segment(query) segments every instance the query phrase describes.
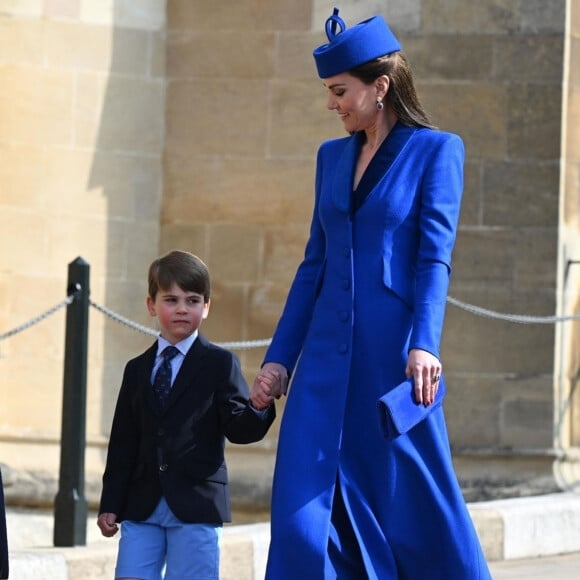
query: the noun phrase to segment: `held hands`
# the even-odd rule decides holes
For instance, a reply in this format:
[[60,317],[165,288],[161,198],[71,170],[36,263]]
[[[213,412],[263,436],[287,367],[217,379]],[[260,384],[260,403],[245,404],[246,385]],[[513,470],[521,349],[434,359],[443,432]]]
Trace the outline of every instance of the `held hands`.
[[97,524],[101,531],[102,535],[106,537],[110,537],[114,536],[117,532],[119,528],[116,522],[117,518],[117,515],[112,513],[103,513],[98,516]]
[[407,378],[414,377],[415,400],[419,403],[428,406],[434,402],[439,385],[440,376],[442,371],[442,365],[438,358],[426,351],[418,349],[411,349],[405,371]]
[[254,381],[250,397],[252,405],[257,409],[264,409],[271,405],[275,399],[279,399],[284,394],[286,394],[288,382],[288,376],[286,368],[278,363],[270,362],[264,364],[260,372]]

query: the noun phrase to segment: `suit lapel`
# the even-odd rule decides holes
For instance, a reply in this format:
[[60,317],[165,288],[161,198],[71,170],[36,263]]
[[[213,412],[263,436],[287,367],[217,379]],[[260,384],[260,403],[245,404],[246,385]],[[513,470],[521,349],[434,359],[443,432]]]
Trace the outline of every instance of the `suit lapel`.
[[185,357],[168,396],[163,411],[164,413],[178,400],[181,394],[189,388],[201,368],[203,359],[207,350],[207,340],[200,333]]
[[145,392],[145,398],[150,406],[153,410],[157,410],[157,403],[156,403],[151,382],[151,376],[154,365],[158,347],[157,341],[147,350],[146,350],[142,357],[142,363],[139,368],[139,374],[138,379],[139,383]]

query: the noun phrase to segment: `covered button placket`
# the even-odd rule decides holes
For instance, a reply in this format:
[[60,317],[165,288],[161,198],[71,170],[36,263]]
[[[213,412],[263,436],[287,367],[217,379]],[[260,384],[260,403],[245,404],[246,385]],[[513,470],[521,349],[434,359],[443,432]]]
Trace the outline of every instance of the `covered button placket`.
[[348,219],[346,227],[339,228],[342,235],[336,241],[341,250],[336,253],[337,260],[336,268],[338,287],[336,294],[337,300],[337,349],[339,354],[348,358],[345,377],[349,377],[352,336],[353,289],[352,246],[352,229],[350,220]]

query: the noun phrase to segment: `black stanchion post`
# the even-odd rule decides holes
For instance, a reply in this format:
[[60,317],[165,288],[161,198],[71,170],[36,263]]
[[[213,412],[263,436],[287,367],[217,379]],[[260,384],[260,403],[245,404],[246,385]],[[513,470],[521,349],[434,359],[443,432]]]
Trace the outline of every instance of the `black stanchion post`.
[[62,547],[80,545],[86,545],[87,502],[84,496],[84,460],[86,437],[86,398],[88,331],[89,283],[89,264],[79,257],[69,264],[67,294],[75,296],[73,302],[67,307],[63,391],[60,465],[59,486],[54,505],[54,546]]

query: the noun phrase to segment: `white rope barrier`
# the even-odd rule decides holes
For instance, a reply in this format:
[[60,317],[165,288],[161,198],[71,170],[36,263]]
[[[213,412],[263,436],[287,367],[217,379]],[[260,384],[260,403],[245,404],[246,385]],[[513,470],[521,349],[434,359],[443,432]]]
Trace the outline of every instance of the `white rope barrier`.
[[[488,318],[523,324],[552,324],[570,321],[580,321],[580,314],[561,316],[540,316],[522,315],[502,313],[472,305],[458,300],[452,297],[447,297],[448,303],[476,315]],[[76,294],[71,294],[62,301],[30,320],[0,335],[0,341],[4,340],[29,328],[39,323],[61,309],[71,304],[74,300]],[[154,337],[158,336],[158,330],[139,324],[101,305],[89,300],[90,306],[113,320],[134,330]],[[219,343],[222,347],[234,350],[240,350],[267,347],[271,342],[271,338],[243,341],[235,341]]]

